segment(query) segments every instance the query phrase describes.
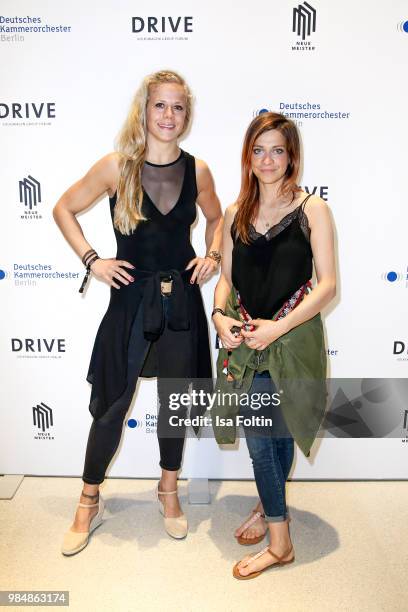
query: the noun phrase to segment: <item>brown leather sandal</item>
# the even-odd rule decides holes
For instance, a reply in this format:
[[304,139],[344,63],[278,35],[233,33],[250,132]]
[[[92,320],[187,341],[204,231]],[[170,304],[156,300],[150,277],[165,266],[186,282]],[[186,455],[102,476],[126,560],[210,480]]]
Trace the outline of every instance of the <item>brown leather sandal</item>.
[[[268,530],[267,527],[263,535],[258,536],[254,538],[246,538],[241,535],[236,537],[238,543],[242,545],[253,545],[257,544],[263,540]],[[261,517],[265,518],[265,514],[260,512],[255,508],[250,511],[254,514],[247,522],[243,524],[244,531],[252,525]],[[287,518],[288,524],[291,520],[289,514]]]
[[[251,538],[246,538],[241,535],[236,537],[238,543],[242,545],[253,545],[258,543],[262,541],[266,535],[267,527],[265,531],[262,535]],[[265,518],[265,514],[260,512],[255,508],[250,512],[254,513],[252,517],[249,520],[243,524],[244,531],[254,524],[257,520],[261,517]]]
[[252,572],[248,575],[244,575],[240,574],[238,567],[240,561],[235,564],[233,568],[233,576],[240,580],[245,580],[255,578],[265,571],[273,567],[286,565],[291,563],[295,561],[295,556],[288,560],[284,560],[293,550],[292,544],[290,548],[284,555],[280,556],[273,552],[270,547],[266,547],[261,551],[247,560],[244,566],[245,567],[258,558],[264,554],[268,553],[278,560],[277,562],[270,565],[258,571]]

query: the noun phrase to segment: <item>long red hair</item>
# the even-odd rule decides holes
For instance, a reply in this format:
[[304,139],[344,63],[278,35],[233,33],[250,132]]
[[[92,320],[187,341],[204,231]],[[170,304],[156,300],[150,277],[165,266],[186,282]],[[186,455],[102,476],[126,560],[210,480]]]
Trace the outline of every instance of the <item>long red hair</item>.
[[297,184],[300,165],[300,141],[297,128],[293,121],[281,114],[272,112],[265,112],[254,118],[247,129],[244,140],[241,159],[241,187],[237,202],[238,208],[235,217],[236,232],[244,243],[249,243],[248,233],[249,225],[255,219],[259,206],[259,186],[258,179],[252,171],[252,152],[256,139],[263,133],[272,129],[276,129],[284,136],[289,159],[289,163],[280,188],[280,194],[284,196],[291,194],[294,196],[300,189]]

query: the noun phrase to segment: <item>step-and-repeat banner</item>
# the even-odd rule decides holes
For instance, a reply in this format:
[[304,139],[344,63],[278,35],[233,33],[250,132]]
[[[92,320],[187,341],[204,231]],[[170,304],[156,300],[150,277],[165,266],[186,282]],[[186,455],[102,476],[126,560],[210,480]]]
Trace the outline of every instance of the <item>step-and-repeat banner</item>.
[[[298,124],[305,152],[300,186],[328,201],[335,225],[339,280],[336,301],[324,312],[330,377],[342,378],[405,378],[408,364],[408,333],[406,324],[408,281],[406,178],[408,127],[406,119],[408,31],[408,8],[404,0],[383,3],[340,1],[259,0],[252,6],[242,0],[195,2],[84,0],[59,3],[2,0],[0,11],[1,88],[0,103],[2,211],[0,254],[1,334],[0,473],[81,476],[91,416],[88,409],[91,386],[85,380],[96,331],[108,304],[110,287],[92,278],[85,297],[77,293],[85,270],[53,221],[52,208],[62,193],[85,173],[94,162],[113,149],[113,141],[126,116],[133,95],[144,75],[163,68],[178,70],[187,80],[195,95],[194,125],[181,147],[209,163],[223,208],[236,199],[240,184],[240,153],[245,129],[255,115],[265,109],[283,112]],[[404,437],[355,438],[351,435],[337,439],[330,435],[318,440],[308,461],[298,450],[292,478],[407,478],[408,443]],[[139,383],[118,453],[108,472],[109,476],[150,477],[159,474],[156,432],[156,380],[144,380]],[[248,478],[253,473],[243,439],[232,448],[219,448],[213,439],[187,439],[182,476]],[[106,196],[78,218],[87,239],[102,257],[115,257],[115,243]],[[205,222],[201,214],[191,236],[198,255],[205,253]],[[215,278],[203,287],[206,310],[210,314]],[[214,361],[216,356],[214,330],[210,324]]]

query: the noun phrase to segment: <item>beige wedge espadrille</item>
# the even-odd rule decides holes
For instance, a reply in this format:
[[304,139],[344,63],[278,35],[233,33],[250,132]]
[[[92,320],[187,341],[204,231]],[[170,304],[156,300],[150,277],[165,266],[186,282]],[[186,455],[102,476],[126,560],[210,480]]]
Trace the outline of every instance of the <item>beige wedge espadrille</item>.
[[87,504],[79,503],[78,506],[88,508],[98,506],[98,512],[92,519],[89,526],[89,531],[85,532],[75,532],[70,529],[65,533],[61,550],[62,554],[69,556],[77,553],[87,546],[90,534],[99,526],[101,525],[103,521],[102,517],[104,510],[104,500],[99,493],[94,496],[85,495],[89,497],[95,497],[99,496],[98,502],[93,504]]
[[164,506],[162,502],[159,497],[159,495],[166,495],[177,494],[177,490],[175,491],[167,492],[159,491],[159,485],[157,485],[156,491],[159,508],[160,513],[164,516],[164,524],[166,532],[172,537],[176,539],[180,539],[185,538],[188,532],[188,525],[187,518],[183,513],[181,516],[173,518],[171,517],[166,517],[165,514]]

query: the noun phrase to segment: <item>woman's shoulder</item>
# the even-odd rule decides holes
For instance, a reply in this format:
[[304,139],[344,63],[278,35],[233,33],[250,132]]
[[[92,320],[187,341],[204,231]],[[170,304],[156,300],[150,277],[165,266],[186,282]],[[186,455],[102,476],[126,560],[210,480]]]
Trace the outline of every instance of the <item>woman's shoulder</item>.
[[197,186],[199,192],[206,190],[214,189],[214,180],[212,174],[208,165],[205,161],[199,158],[194,157],[195,163],[195,170]]
[[299,204],[300,208],[306,217],[308,224],[311,229],[315,224],[319,224],[330,219],[330,209],[328,203],[320,197],[315,194],[310,194],[302,191],[298,193],[300,197]]
[[318,216],[322,214],[327,214],[329,207],[327,202],[320,197],[315,194],[311,194],[302,190],[297,193],[296,198],[298,202],[298,206],[308,218]]
[[123,156],[118,152],[115,151],[108,153],[98,160],[95,165],[98,167],[99,172],[103,174],[107,185],[108,185],[108,193],[110,198],[114,194],[117,188],[123,162]]
[[297,194],[296,198],[299,206],[304,204],[304,209],[312,209],[310,208],[317,209],[327,207],[327,202],[320,197],[315,194],[311,194],[305,191],[301,190]]
[[235,218],[238,208],[238,204],[235,202],[226,207],[225,213],[225,219],[226,223],[232,224]]
[[122,162],[123,159],[121,154],[115,151],[106,154],[102,157],[94,164],[94,168],[98,171],[104,174],[110,180],[109,182],[117,180],[120,174]]
[[237,203],[233,203],[226,207],[224,214],[224,218],[225,230],[230,233],[231,237],[235,242],[236,236],[235,217],[238,209]]
[[109,196],[116,188],[119,179],[120,171],[120,163],[119,154],[115,152],[111,152],[98,159],[88,170],[82,179],[85,185],[87,185],[93,189],[102,189],[108,192]]
[[187,155],[189,155],[194,159],[197,177],[205,176],[208,174],[210,174],[210,170],[208,164],[202,159],[195,157],[192,155],[187,153]]

